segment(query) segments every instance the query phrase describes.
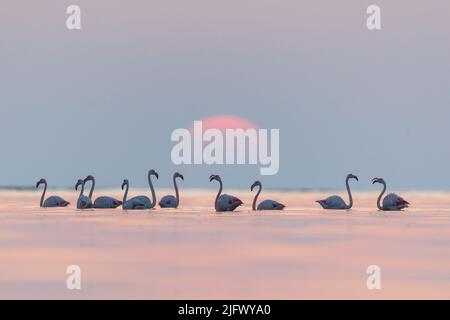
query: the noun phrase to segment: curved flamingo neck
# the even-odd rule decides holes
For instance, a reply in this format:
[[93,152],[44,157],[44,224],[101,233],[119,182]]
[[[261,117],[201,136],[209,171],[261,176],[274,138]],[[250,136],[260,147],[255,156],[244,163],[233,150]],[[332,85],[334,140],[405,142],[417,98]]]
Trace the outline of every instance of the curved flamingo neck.
[[[150,188],[152,196],[151,208],[152,206],[153,208],[156,204],[156,194],[151,178],[151,174],[149,171],[148,177],[148,181]],[[128,189],[127,190],[128,192]]]
[[91,188],[89,194],[89,198],[92,200],[93,193],[95,188],[95,179],[93,176],[92,179],[90,179],[92,182]]
[[256,208],[257,198],[258,198],[262,190],[262,185],[258,185],[259,187],[259,189],[255,196],[253,200],[252,208],[255,212]]
[[221,194],[223,189],[223,185],[222,181],[220,177],[217,178],[219,179],[217,179],[219,183],[220,187],[215,200],[215,208],[217,212],[218,210],[218,200]]
[[379,210],[383,210],[382,206],[381,205],[381,199],[385,192],[386,192],[387,186],[386,188],[386,184],[385,182],[381,183],[383,184],[383,189],[379,196],[377,200],[377,206]]
[[350,209],[353,205],[353,201],[352,194],[350,190],[349,183],[349,178],[347,178],[346,181],[346,188],[348,193],[349,199],[349,204],[347,205],[347,209]]
[[40,203],[40,207],[43,207],[43,204],[45,196],[47,189],[47,182],[44,182],[44,187],[43,192],[41,196]]
[[84,181],[81,185],[81,190],[80,191],[79,198],[81,198],[82,194],[83,196],[85,184]]
[[127,197],[129,188],[129,184],[127,183],[126,182],[125,189],[123,197],[123,204],[125,204],[127,200]]
[[175,191],[176,203],[176,207],[178,207],[179,203],[179,192],[176,180],[176,176],[174,174],[173,178],[173,182]]

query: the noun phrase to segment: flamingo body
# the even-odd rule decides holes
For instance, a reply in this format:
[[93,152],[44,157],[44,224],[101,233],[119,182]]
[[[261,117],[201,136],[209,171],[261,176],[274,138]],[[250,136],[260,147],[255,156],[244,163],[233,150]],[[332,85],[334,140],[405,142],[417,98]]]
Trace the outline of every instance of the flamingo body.
[[315,201],[317,202],[325,209],[347,209],[347,205],[343,199],[342,198],[342,197],[335,195],[334,195],[322,200]]
[[92,201],[89,199],[90,198],[84,195],[82,195],[78,198],[77,203],[77,208],[80,209],[85,209],[92,208]]
[[285,207],[286,206],[274,200],[264,200],[257,206],[257,210],[283,210]]
[[142,210],[151,208],[150,203],[151,203],[149,198],[145,196],[137,196],[135,197],[130,199],[126,201],[122,204],[123,209],[130,210]]
[[165,195],[159,202],[159,206],[162,208],[176,208],[177,206],[177,202],[176,198],[172,195]]
[[122,201],[116,199],[111,197],[105,196],[101,196],[97,198],[96,198],[93,205],[94,208],[115,208],[119,207],[122,203]]
[[238,207],[244,203],[241,200],[236,197],[227,194],[223,194],[217,199],[216,204],[216,211],[221,211],[219,212],[226,211],[233,211]]
[[69,202],[58,196],[50,196],[50,197],[46,199],[43,203],[43,207],[65,207],[69,205]]
[[394,193],[389,193],[383,200],[383,204],[382,206],[383,210],[388,211],[398,211],[408,207],[409,206],[409,202],[408,202],[401,197]]
[[149,198],[149,197],[141,195],[142,196],[137,196],[132,198],[129,200],[127,201],[132,201],[136,203],[139,206],[143,205],[145,209],[146,208],[149,209],[153,207]]

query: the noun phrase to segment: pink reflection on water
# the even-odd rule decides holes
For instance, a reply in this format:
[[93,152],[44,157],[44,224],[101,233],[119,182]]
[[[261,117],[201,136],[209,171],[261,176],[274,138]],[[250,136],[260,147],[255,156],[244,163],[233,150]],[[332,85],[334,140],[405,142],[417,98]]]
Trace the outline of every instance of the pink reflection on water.
[[[376,193],[356,193],[355,198],[355,209],[350,211],[324,211],[313,201],[325,195],[320,193],[280,192],[273,193],[266,191],[262,197],[276,199],[289,205],[285,212],[251,213],[252,192],[233,190],[246,205],[237,213],[215,214],[212,210],[215,191],[197,191],[189,190],[182,193],[182,204],[179,210],[156,210],[126,213],[122,210],[98,210],[80,211],[72,208],[58,209],[42,209],[38,207],[39,192],[0,191],[0,298],[134,298],[165,299],[231,298],[235,299],[382,298],[450,298],[450,193],[402,193],[412,204],[412,208],[402,213],[380,213],[375,208]],[[82,269],[82,289],[79,293],[70,291],[65,288],[66,266],[77,263]],[[366,287],[366,267],[374,263],[382,268],[382,291],[369,291]],[[76,192],[57,192],[75,204]],[[120,193],[104,192],[120,198]]]

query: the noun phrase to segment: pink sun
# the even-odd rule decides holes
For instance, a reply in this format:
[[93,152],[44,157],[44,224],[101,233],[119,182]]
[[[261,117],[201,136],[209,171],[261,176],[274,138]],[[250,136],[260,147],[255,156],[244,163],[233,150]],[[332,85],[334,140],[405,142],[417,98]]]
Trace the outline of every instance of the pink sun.
[[235,116],[227,115],[222,115],[218,116],[208,117],[202,120],[203,124],[203,130],[213,129],[217,129],[223,132],[227,129],[245,129],[243,130],[252,129],[256,129],[255,125],[249,121],[243,118]]

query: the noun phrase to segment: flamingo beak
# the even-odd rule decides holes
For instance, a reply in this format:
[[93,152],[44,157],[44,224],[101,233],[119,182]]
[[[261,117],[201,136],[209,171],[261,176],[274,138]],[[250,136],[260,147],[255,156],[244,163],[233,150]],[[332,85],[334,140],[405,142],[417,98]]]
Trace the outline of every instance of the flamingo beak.
[[253,191],[254,187],[255,189],[256,184],[255,183],[251,185],[251,191]]
[[209,179],[211,183],[216,177],[215,175],[211,175]]
[[154,175],[155,175],[157,179],[159,179],[159,175],[155,170]]
[[184,181],[184,176],[180,174],[179,173],[179,177]]
[[359,180],[357,176],[354,176],[354,177],[358,182]]
[[122,191],[123,190],[125,185],[127,184],[124,182],[123,182],[121,186]]

